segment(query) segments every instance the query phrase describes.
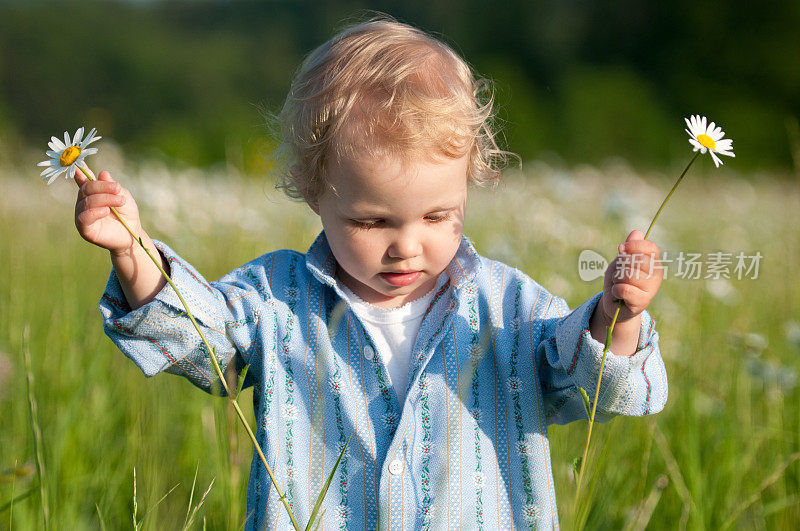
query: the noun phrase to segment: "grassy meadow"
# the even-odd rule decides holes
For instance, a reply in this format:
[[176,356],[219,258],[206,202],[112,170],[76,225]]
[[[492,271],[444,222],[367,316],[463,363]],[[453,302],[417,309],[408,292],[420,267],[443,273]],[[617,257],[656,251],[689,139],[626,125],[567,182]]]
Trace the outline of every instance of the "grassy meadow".
[[[240,529],[252,448],[225,405],[171,374],[148,379],[103,335],[97,303],[109,274],[109,257],[80,238],[73,225],[75,185],[60,178],[50,189],[39,182],[34,166],[0,170],[0,429],[0,529],[42,529],[42,493],[52,529],[116,529],[134,526],[134,468],[136,472],[136,513],[143,529],[180,529],[185,522],[195,475],[194,506],[211,481],[215,480],[192,528]],[[650,311],[656,320],[671,386],[666,410],[648,418],[618,418],[595,429],[584,525],[590,529],[795,529],[800,518],[800,274],[800,189],[797,180],[778,180],[769,175],[739,176],[703,158],[695,165],[662,214],[650,238],[672,257],[681,252],[762,254],[758,277],[737,279],[731,264],[729,279],[679,279],[671,266]],[[601,279],[583,283],[578,276],[578,253],[590,248],[609,258],[631,230],[645,228],[681,168],[662,174],[640,175],[620,161],[601,167],[557,168],[536,162],[508,174],[496,190],[472,188],[465,229],[481,253],[520,268],[574,307],[602,288]],[[266,251],[285,247],[306,250],[321,226],[307,207],[286,200],[266,179],[244,178],[226,170],[169,170],[157,163],[128,161],[107,144],[91,167],[108,168],[137,198],[146,228],[153,237],[165,240],[211,280]],[[577,520],[571,461],[582,452],[587,425],[584,421],[549,429],[562,528],[571,529]],[[26,380],[24,352],[29,352],[44,474],[39,478]],[[248,389],[240,401],[252,416]]]

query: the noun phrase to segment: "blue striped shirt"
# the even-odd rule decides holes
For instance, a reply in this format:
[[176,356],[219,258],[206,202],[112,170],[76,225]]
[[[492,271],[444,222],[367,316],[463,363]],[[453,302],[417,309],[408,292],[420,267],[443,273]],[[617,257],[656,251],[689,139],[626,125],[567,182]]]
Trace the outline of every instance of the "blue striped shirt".
[[[249,365],[246,383],[254,385],[256,435],[299,522],[304,523],[345,442],[351,440],[325,499],[323,528],[384,529],[435,529],[459,526],[479,529],[558,528],[558,518],[546,427],[587,417],[577,385],[594,393],[603,347],[588,331],[590,316],[599,299],[600,292],[574,310],[517,269],[480,256],[465,236],[447,271],[449,280],[436,292],[426,312],[413,349],[405,401],[400,404],[372,340],[335,283],[336,262],[323,232],[305,255],[288,249],[269,253],[229,273],[217,282],[209,282],[163,243],[155,243],[170,264],[172,276],[223,364]],[[215,378],[203,345],[173,290],[167,286],[150,303],[131,312],[113,270],[100,304],[106,333],[148,376],[164,371],[182,375],[207,391]],[[642,415],[661,411],[667,398],[667,379],[652,318],[644,311],[637,352],[629,357],[608,353],[598,403],[598,418],[605,420],[617,414]],[[285,529],[291,525],[259,458],[254,455],[248,489],[246,529]]]

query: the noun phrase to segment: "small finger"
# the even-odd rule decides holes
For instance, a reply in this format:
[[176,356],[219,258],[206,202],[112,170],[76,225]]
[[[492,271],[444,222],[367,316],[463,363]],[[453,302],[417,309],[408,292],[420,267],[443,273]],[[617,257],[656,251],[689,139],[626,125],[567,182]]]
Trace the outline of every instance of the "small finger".
[[634,313],[640,313],[641,309],[643,309],[650,297],[648,293],[637,287],[628,283],[616,284],[611,288],[611,294],[614,299],[622,299],[630,310]]
[[82,210],[87,210],[104,206],[111,206],[116,207],[124,205],[125,201],[125,197],[120,195],[99,193],[86,196],[82,201]]
[[98,180],[103,181],[107,181],[114,182],[109,172],[105,170],[103,172],[102,170],[98,176]]
[[620,285],[629,284],[645,291],[650,290],[655,286],[659,286],[662,279],[661,270],[650,273],[648,272],[635,272],[631,275],[621,279],[613,279],[614,285]]
[[626,242],[644,240],[644,235],[641,231],[637,230],[633,230],[628,236],[626,239]]
[[83,186],[85,195],[90,195],[100,193],[105,193],[116,194],[121,190],[121,186],[119,183],[112,181],[90,181]]
[[79,227],[84,226],[88,226],[108,215],[111,213],[110,208],[106,206],[83,210],[76,218],[76,222]]
[[659,254],[659,248],[655,243],[648,240],[636,240],[626,242],[620,245],[618,249],[620,253],[629,254]]
[[83,184],[84,184],[90,180],[81,172],[76,170],[74,178],[76,183],[80,188]]
[[629,255],[626,260],[620,262],[618,267],[622,268],[624,266],[624,273],[628,274],[629,277],[633,276],[650,275],[660,269],[657,254],[637,254],[633,255]]
[[84,173],[88,174],[89,180],[96,180],[96,176],[95,175],[85,162],[81,162],[80,168],[84,171],[78,172],[75,173]]

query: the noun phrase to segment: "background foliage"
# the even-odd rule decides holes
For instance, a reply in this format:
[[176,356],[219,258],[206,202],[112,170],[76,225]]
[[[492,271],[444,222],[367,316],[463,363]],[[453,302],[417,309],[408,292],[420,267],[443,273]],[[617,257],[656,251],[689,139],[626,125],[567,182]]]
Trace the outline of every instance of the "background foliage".
[[697,112],[714,117],[736,141],[737,168],[787,169],[792,164],[786,127],[795,128],[800,109],[800,3],[770,0],[756,4],[739,0],[726,2],[607,0],[516,0],[494,4],[479,0],[451,2],[331,0],[326,2],[233,0],[229,1],[109,2],[4,1],[0,21],[0,131],[10,139],[39,144],[56,131],[87,123],[119,142],[134,155],[160,152],[198,166],[225,161],[250,171],[264,170],[261,162],[270,142],[257,107],[278,111],[293,72],[307,52],[334,34],[337,27],[367,15],[367,9],[382,11],[434,33],[451,43],[478,71],[496,82],[498,104],[510,147],[525,158],[560,157],[570,163],[597,163],[610,156],[620,156],[643,167],[662,167],[684,150],[680,118]]

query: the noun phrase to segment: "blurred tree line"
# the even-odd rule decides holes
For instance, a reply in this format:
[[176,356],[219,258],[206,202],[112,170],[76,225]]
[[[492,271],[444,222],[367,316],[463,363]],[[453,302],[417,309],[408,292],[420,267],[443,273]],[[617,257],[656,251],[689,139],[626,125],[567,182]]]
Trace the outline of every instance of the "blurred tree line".
[[767,0],[755,3],[734,0],[726,2],[607,0],[517,0],[491,3],[481,0],[450,2],[329,0],[325,1],[94,1],[5,1],[0,4],[0,136],[25,145],[42,146],[49,135],[84,124],[97,127],[103,136],[117,139],[131,155],[161,154],[199,166],[225,161],[248,171],[263,172],[263,158],[273,143],[260,110],[279,111],[293,73],[306,53],[348,23],[370,16],[367,9],[385,12],[435,34],[455,47],[480,74],[494,80],[499,113],[508,146],[528,160],[537,157],[559,158],[571,163],[599,163],[611,156],[620,156],[645,169],[684,163],[688,152],[682,117],[698,112],[716,119],[733,139],[737,158],[729,164],[740,170],[788,170],[792,165],[792,145],[800,109],[800,2]]

